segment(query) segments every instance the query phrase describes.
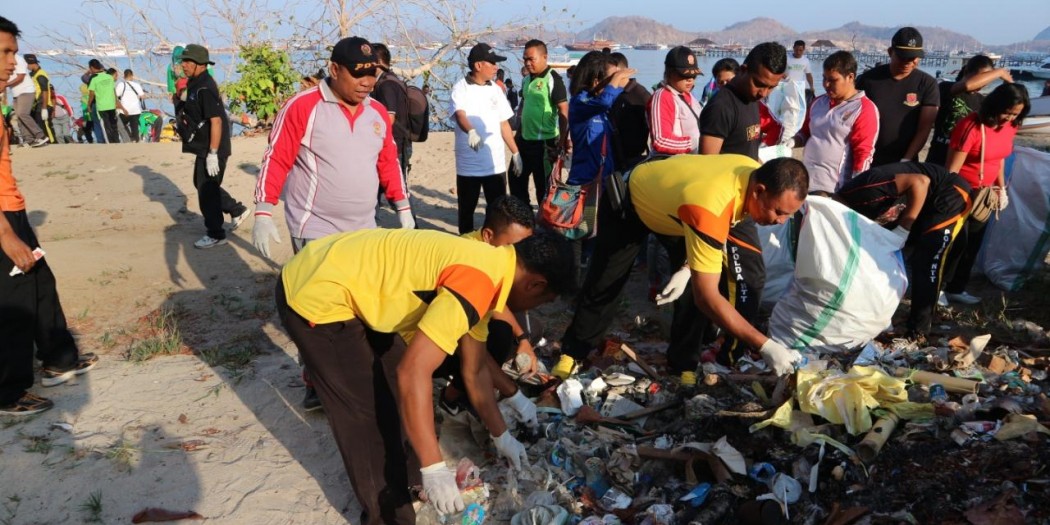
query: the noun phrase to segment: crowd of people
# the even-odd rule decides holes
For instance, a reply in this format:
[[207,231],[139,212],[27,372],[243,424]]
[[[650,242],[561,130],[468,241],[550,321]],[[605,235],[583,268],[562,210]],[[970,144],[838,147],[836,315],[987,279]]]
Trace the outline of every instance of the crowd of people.
[[[202,249],[225,245],[227,213],[232,230],[253,213],[252,243],[266,258],[283,235],[272,214],[281,200],[293,255],[280,272],[274,295],[279,316],[302,358],[308,391],[303,408],[325,410],[366,523],[414,523],[413,485],[443,513],[463,510],[454,468],[447,467],[436,442],[431,379],[452,378],[436,405],[450,413],[469,412],[488,429],[495,450],[515,468],[529,459],[512,428],[536,423],[536,408],[499,366],[520,353],[537,369],[527,311],[563,296],[575,304],[552,374],[564,379],[576,374],[606,335],[631,272],[650,237],[666,249],[671,270],[653,300],[674,306],[667,361],[684,385],[693,384],[703,354],[728,367],[754,353],[777,375],[792,374],[804,357],[756,328],[766,275],[758,226],[781,224],[799,212],[809,195],[829,196],[895,232],[911,266],[912,301],[905,334],[919,340],[929,334],[942,284],[948,282],[948,300],[979,301],[964,290],[988,212],[1007,207],[1003,166],[1017,128],[1029,109],[1027,90],[977,56],[954,83],[940,86],[917,67],[924,54],[921,33],[907,26],[896,32],[888,49],[888,63],[858,75],[858,63],[848,51],[835,52],[822,63],[824,94],[813,98],[813,75],[801,41],[791,53],[775,41],[756,45],[740,64],[730,59],[716,63],[709,85],[696,85],[701,72],[694,52],[682,45],[667,52],[663,81],[650,95],[622,54],[595,50],[582,57],[567,79],[549,65],[544,41],[529,40],[522,54],[525,72],[519,91],[499,72],[506,58],[484,42],[467,53],[466,73],[450,91],[459,235],[417,229],[408,178],[412,147],[410,91],[392,69],[389,47],[354,36],[335,43],[327,69],[304,79],[304,89],[286,102],[274,121],[255,190],[253,212],[220,188],[231,151],[229,124],[204,46],[191,45],[180,51],[181,86],[174,90],[183,150],[194,155],[194,181],[207,232],[195,245]],[[0,267],[15,266],[22,276],[0,277],[0,311],[18,311],[24,321],[0,315],[0,338],[17,342],[2,357],[0,412],[27,415],[48,408],[51,402],[30,393],[34,341],[44,362],[45,384],[90,369],[98,358],[78,354],[62,318],[53,276],[31,250],[37,245],[13,180],[4,134],[0,162]],[[113,76],[93,61],[86,86],[106,136],[113,134],[126,92],[114,87]],[[15,69],[17,27],[0,18],[0,54],[8,80]],[[587,193],[597,195],[592,228],[580,236],[580,217],[560,223],[564,211],[582,209]],[[791,120],[766,105],[777,92],[803,100]],[[376,228],[376,202],[384,199],[394,209],[401,229]],[[762,161],[762,149],[773,145],[802,148],[801,161],[786,155]],[[945,151],[918,158],[933,131]],[[487,205],[484,224],[475,231],[474,214],[483,191]],[[1005,81],[984,98],[978,91],[996,79]],[[590,253],[586,271],[578,271],[584,252]]]

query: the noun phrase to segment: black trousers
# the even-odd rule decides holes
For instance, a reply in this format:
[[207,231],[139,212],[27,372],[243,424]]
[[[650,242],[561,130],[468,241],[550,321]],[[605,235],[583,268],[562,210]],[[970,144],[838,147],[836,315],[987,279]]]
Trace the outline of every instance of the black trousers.
[[214,239],[224,239],[226,236],[223,213],[234,216],[242,213],[248,208],[235,199],[225,190],[221,186],[227,164],[228,157],[219,157],[219,172],[217,176],[211,178],[207,173],[206,156],[196,156],[194,166],[193,179],[194,185],[198,192],[198,204],[203,216],[208,236]]
[[[961,231],[954,241],[949,252],[944,273],[945,277],[944,290],[949,293],[960,293],[964,292],[969,282],[970,276],[978,255],[986,230],[987,222],[976,221],[968,218],[965,222]],[[971,190],[971,203],[979,190],[979,189]]]
[[288,306],[282,281],[279,277],[275,291],[277,310],[282,323],[302,355],[321,400],[355,494],[367,517],[366,525],[414,525],[415,518],[409,486],[420,483],[419,462],[402,431],[397,401],[398,394],[396,368],[407,347],[400,335],[375,332],[358,320],[312,325]]
[[487,202],[491,202],[498,197],[506,194],[505,173],[501,173],[493,175],[480,177],[456,175],[456,186],[458,210],[458,223],[459,233],[462,234],[474,231],[474,214],[479,200],[480,192],[483,190]]
[[508,177],[509,193],[530,204],[529,185],[530,178],[533,181],[537,206],[541,204],[547,192],[549,184],[549,176],[552,169],[551,159],[556,155],[558,139],[540,140],[536,141],[517,138],[516,140],[522,159],[522,173]]
[[[517,347],[517,343],[510,324],[499,320],[490,320],[488,325],[489,329],[489,335],[486,345],[486,350],[500,366],[514,355]],[[437,378],[448,378],[453,386],[462,391],[466,391],[461,372],[461,359],[458,353],[446,357],[442,364],[435,371],[433,376]]]
[[119,143],[118,125],[117,120],[116,110],[97,111],[101,122],[102,128],[106,143]]
[[931,330],[934,311],[944,275],[946,263],[954,240],[963,228],[968,205],[959,197],[956,205],[949,209],[935,212],[924,217],[922,213],[914,225],[906,246],[910,253],[907,260],[911,270],[911,307],[906,327],[910,333],[926,335]]
[[[36,344],[38,357],[46,368],[66,371],[75,365],[79,357],[78,348],[68,328],[58,295],[54,276],[47,263],[47,257],[39,260],[27,274],[10,276],[9,272],[14,266],[12,260],[0,250],[0,405],[9,405],[18,400],[33,384],[33,349]],[[25,211],[3,212],[17,236],[31,249],[38,247],[39,243],[30,225]]]
[[119,117],[121,122],[128,134],[131,141],[136,143],[140,141],[140,114],[132,115],[128,115],[120,114]]
[[[630,206],[623,215],[614,212],[604,197],[599,206],[599,231],[587,274],[578,298],[575,314],[562,339],[562,350],[580,363],[600,343],[616,314],[619,296],[627,282],[638,254],[643,250],[649,230]],[[746,319],[753,320],[757,313],[765,277],[757,231],[754,223],[749,220],[740,223],[731,230],[724,257],[721,291]],[[701,315],[695,304],[691,289],[687,288],[686,292],[675,302],[668,356],[670,367],[677,372],[695,370],[703,343],[713,340],[716,330],[712,322]],[[668,250],[672,267],[677,270],[685,261],[684,238],[658,235],[658,239]],[[728,337],[718,357],[725,362],[732,362],[744,349],[734,338]]]

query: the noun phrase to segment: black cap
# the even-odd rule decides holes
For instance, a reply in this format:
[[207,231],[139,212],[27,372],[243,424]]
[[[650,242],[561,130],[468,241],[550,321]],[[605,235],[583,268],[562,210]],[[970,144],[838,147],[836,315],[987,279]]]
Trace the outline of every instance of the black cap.
[[472,47],[468,56],[468,63],[473,64],[477,62],[483,62],[498,63],[506,60],[508,58],[498,55],[488,44],[480,43]]
[[902,27],[892,36],[892,46],[895,52],[898,57],[906,60],[918,57],[919,58],[924,58],[923,41],[922,36],[917,29],[910,27]]
[[208,49],[203,46],[196,44],[188,44],[184,49],[181,58],[182,61],[191,61],[200,65],[213,65],[215,64],[210,58]]
[[39,64],[39,60],[35,54],[26,54],[25,53],[24,58],[27,64]]
[[691,49],[685,46],[676,46],[667,53],[664,63],[666,67],[671,68],[681,75],[687,77],[694,77],[703,74],[699,68],[695,54]]
[[378,62],[371,44],[368,40],[360,37],[349,37],[341,40],[333,47],[330,60],[350,70],[357,70],[373,68],[383,68]]

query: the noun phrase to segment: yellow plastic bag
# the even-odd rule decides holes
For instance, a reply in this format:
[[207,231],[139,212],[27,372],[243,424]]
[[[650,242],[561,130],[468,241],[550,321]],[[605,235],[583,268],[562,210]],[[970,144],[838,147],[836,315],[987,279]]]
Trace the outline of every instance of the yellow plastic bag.
[[868,431],[872,426],[871,409],[879,406],[901,403],[907,401],[906,385],[903,381],[887,374],[877,367],[854,366],[846,373],[838,371],[826,371],[814,372],[803,369],[798,372],[798,399],[800,409],[804,412],[820,416],[835,424],[843,424],[851,435],[855,435]]

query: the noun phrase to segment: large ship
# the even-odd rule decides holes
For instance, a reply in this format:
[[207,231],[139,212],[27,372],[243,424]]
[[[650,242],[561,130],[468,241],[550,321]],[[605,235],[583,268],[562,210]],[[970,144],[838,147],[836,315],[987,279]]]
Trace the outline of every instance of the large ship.
[[633,46],[634,49],[639,50],[665,50],[668,46],[664,44],[652,43],[644,43]]
[[613,50],[617,50],[621,47],[619,44],[611,40],[594,38],[590,41],[582,41],[565,44],[566,49],[570,51],[601,51],[606,48]]
[[110,58],[124,57],[128,57],[128,51],[126,47],[122,45],[116,44],[101,43],[92,48],[84,48],[74,50],[75,55],[98,57],[112,57]]

